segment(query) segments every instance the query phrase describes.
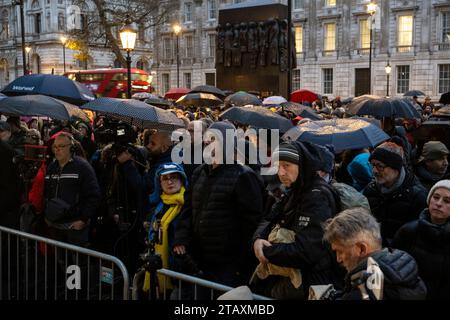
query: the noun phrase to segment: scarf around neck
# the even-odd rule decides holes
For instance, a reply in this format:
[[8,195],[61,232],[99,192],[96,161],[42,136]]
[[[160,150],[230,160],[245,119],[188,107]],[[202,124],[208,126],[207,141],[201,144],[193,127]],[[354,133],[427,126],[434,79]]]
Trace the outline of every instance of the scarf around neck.
[[380,192],[383,194],[388,194],[395,191],[396,190],[402,185],[404,181],[406,176],[406,172],[404,168],[405,167],[402,167],[400,173],[400,174],[396,182],[390,187],[385,187],[382,185],[377,184],[379,187]]

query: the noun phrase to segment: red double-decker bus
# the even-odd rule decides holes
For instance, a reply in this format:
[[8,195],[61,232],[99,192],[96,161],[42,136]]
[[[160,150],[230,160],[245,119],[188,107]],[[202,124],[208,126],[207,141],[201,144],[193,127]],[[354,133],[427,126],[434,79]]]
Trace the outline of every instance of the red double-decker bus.
[[[127,98],[127,68],[106,68],[102,69],[83,70],[66,72],[64,75],[70,79],[75,80],[85,85],[89,88],[99,97],[104,97]],[[132,68],[131,71],[131,77],[132,93],[143,92],[147,92],[151,93],[153,89],[151,85],[152,76],[140,69]]]

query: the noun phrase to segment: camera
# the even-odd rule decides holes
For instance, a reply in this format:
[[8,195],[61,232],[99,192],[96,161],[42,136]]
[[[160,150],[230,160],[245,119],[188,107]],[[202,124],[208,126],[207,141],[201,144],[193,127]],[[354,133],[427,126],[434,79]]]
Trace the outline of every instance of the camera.
[[96,129],[94,134],[97,142],[104,145],[111,143],[118,144],[126,144],[136,142],[137,134],[130,125],[122,121],[109,119],[105,118],[104,123],[102,126]]

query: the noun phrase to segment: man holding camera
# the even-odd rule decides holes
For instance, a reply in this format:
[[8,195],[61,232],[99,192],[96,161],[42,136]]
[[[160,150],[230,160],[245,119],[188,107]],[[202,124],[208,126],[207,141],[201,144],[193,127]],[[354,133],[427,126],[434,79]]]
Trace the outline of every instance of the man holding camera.
[[96,176],[91,166],[86,160],[74,155],[75,147],[74,139],[71,134],[64,132],[60,132],[54,140],[52,147],[56,160],[50,164],[47,170],[45,178],[44,195],[44,216],[46,221],[50,228],[50,236],[56,240],[65,242],[80,246],[85,246],[88,241],[88,235],[90,218],[95,214],[100,198],[100,191]]

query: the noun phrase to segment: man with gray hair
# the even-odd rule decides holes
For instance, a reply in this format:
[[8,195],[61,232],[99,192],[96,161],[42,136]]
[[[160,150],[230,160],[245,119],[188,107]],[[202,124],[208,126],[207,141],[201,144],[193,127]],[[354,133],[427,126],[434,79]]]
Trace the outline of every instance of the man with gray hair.
[[348,300],[408,300],[425,299],[426,293],[426,288],[419,276],[416,262],[410,255],[403,251],[395,249],[382,248],[382,242],[379,223],[365,208],[359,207],[343,211],[333,218],[328,220],[325,224],[324,240],[330,243],[332,248],[336,253],[337,261],[347,269],[344,291],[337,294],[339,299]]

